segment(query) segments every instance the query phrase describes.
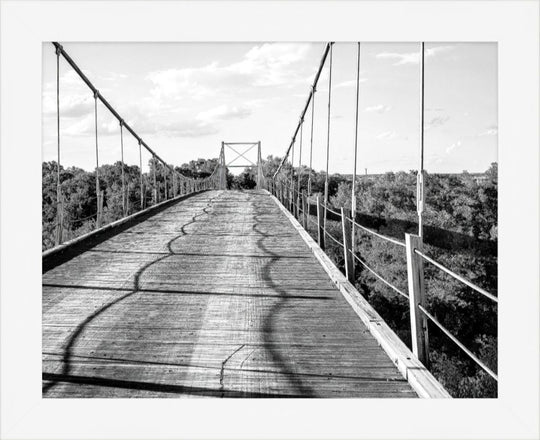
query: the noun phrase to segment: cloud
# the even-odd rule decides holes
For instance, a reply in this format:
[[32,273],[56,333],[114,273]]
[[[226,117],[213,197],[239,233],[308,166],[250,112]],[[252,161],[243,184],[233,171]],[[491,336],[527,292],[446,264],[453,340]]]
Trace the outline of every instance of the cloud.
[[[154,134],[172,137],[199,137],[218,133],[219,129],[218,125],[212,122],[193,118],[180,118],[177,120],[164,121],[157,118],[142,118],[135,117],[126,121],[143,139],[145,135]],[[70,124],[62,130],[62,136],[78,137],[93,136],[95,132],[94,117],[89,115]],[[119,133],[119,126],[116,120],[106,122],[104,121],[99,122],[98,129],[98,136],[105,136]]]
[[[220,123],[229,120],[246,118],[252,114],[252,108],[235,106],[222,105],[198,113],[195,117],[176,112],[159,115],[154,113],[144,114],[138,106],[133,105],[124,112],[130,117],[125,121],[142,137],[151,134],[174,137],[199,137],[218,133],[220,129]],[[63,128],[63,135],[78,137],[93,135],[95,131],[93,112],[82,118],[77,119]],[[99,136],[117,134],[119,129],[118,122],[114,119],[107,121],[99,121],[98,130]]]
[[250,88],[259,87],[288,87],[304,82],[305,78],[297,67],[305,59],[310,48],[310,44],[298,44],[266,43],[251,48],[240,61],[226,65],[221,65],[217,62],[213,62],[205,66],[176,69],[169,69],[151,72],[146,78],[153,84],[152,95],[155,99],[166,100],[182,100],[188,98],[199,99],[212,97],[219,93],[226,93],[240,89],[246,91]]
[[452,144],[446,148],[446,153],[449,154],[456,148],[461,146],[462,144],[461,140],[458,140],[458,141]]
[[[333,85],[332,87],[335,89],[343,88],[356,87],[357,81],[355,80],[349,80]],[[360,78],[359,81],[361,83],[365,82],[368,80],[365,78]]]
[[196,117],[197,120],[212,122],[217,121],[221,121],[235,119],[242,119],[247,117],[252,114],[252,110],[247,107],[242,107],[234,106],[222,105],[205,111],[198,113]]
[[377,135],[375,137],[380,140],[391,140],[396,138],[397,136],[397,134],[393,131],[387,131],[380,133]]
[[450,118],[448,115],[444,115],[446,116],[437,116],[431,119],[426,125],[426,129],[436,128],[441,126],[447,123]]
[[492,125],[492,126],[487,127],[487,129],[479,134],[479,136],[494,136],[498,135],[498,128],[496,125]]
[[[94,101],[93,97],[87,94],[85,95],[70,94],[61,98],[60,103],[60,115],[62,119],[67,118],[75,118],[87,115],[91,113],[93,114],[94,108]],[[56,95],[46,94],[43,99],[43,113],[45,117],[56,116],[57,111],[56,104]]]
[[[420,59],[420,51],[416,51],[414,52],[403,53],[391,52],[383,52],[376,54],[376,58],[395,60],[393,64],[395,66],[401,65],[418,64]],[[452,50],[454,46],[447,45],[445,46],[438,46],[430,48],[425,48],[424,53],[425,57],[430,57],[440,53],[444,53]]]
[[[287,89],[303,84],[308,73],[313,71],[313,66],[305,61],[313,45],[309,43],[289,44],[275,43],[253,45],[238,61],[223,64],[216,61],[200,66],[156,70],[146,75],[144,79],[150,83],[149,92],[130,103],[120,101],[111,103],[141,137],[150,133],[178,136],[194,137],[218,133],[223,121],[246,118],[252,114],[254,108],[263,105],[263,99],[257,99],[257,89],[268,89],[273,91],[277,88]],[[61,117],[66,120],[62,125],[62,134],[70,136],[84,136],[94,133],[93,107],[94,103],[92,93],[74,71],[68,70],[61,78]],[[56,82],[49,82],[43,88],[43,113],[45,117],[54,117],[56,113]],[[98,76],[85,72],[106,97],[105,87],[128,78],[124,73],[111,72]],[[101,121],[98,130],[101,135],[117,132],[119,126],[109,127]],[[201,102],[227,103],[227,105],[218,105],[213,108],[201,108]],[[100,117],[104,110],[99,108]]]
[[101,77],[100,76],[100,80],[106,81],[110,81],[114,82],[124,80],[128,78],[128,75],[123,73],[113,72],[109,72],[109,73]]
[[385,113],[391,110],[392,106],[381,104],[378,105],[365,107],[364,111],[367,112],[378,113],[380,114]]

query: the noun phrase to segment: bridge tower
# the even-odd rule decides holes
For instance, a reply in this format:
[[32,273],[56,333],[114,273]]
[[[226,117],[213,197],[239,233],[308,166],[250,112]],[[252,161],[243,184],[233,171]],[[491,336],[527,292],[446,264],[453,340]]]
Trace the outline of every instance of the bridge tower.
[[[242,168],[251,167],[256,169],[256,189],[263,189],[264,185],[264,176],[262,167],[263,165],[261,150],[261,141],[251,142],[222,142],[220,157],[220,189],[226,189],[226,168]],[[256,164],[245,155],[254,148],[257,147],[257,155]],[[225,155],[227,148],[237,155],[230,161],[226,163]],[[241,158],[242,158],[249,163],[234,163]]]

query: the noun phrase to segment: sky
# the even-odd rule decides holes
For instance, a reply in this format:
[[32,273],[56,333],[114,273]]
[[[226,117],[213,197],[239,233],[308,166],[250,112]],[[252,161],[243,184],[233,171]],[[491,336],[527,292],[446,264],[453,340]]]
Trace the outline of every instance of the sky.
[[[262,156],[283,156],[294,134],[326,43],[62,43],[63,47],[108,101],[152,149],[170,164],[178,165],[199,158],[218,158],[221,142],[261,142]],[[497,159],[497,43],[425,43],[424,69],[425,91],[425,169],[429,172],[483,172]],[[371,173],[417,169],[419,161],[420,127],[420,96],[419,43],[360,43],[360,89],[357,169]],[[357,43],[336,43],[333,48],[330,114],[330,145],[329,172],[351,174],[353,169],[355,125]],[[92,93],[62,57],[60,63],[60,120],[61,164],[91,170],[95,168],[94,101]],[[42,156],[44,161],[57,159],[56,98],[56,56],[53,44],[43,44],[43,111]],[[313,142],[313,169],[325,170],[328,121],[329,64],[327,60],[316,91]],[[98,139],[100,164],[120,161],[120,129],[117,120],[98,102]],[[311,114],[308,110],[304,125],[301,159],[298,141],[295,147],[294,165],[309,163]],[[138,143],[124,130],[124,157],[127,164],[139,164]],[[228,149],[225,161],[230,162],[237,155]],[[246,156],[255,162],[257,152],[253,149]],[[144,168],[151,156],[143,151]]]

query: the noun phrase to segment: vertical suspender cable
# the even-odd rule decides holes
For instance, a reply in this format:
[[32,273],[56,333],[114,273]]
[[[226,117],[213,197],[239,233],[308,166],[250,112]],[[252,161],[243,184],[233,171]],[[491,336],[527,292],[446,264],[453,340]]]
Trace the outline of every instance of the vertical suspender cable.
[[167,167],[165,164],[164,169],[164,195],[166,201],[167,199],[168,194],[167,179]]
[[157,162],[154,154],[152,160],[153,176],[154,196],[154,204],[156,204],[158,200],[158,192],[157,187],[156,172]]
[[98,96],[99,92],[96,90],[94,93],[95,109],[94,107],[95,113],[94,111],[95,121],[95,139],[96,161],[96,188],[97,208],[97,212],[96,227],[99,228],[101,224],[100,199],[99,171],[99,161],[98,138],[98,119],[97,112]]
[[124,159],[123,131],[123,121],[120,121],[120,129],[121,151],[121,164],[122,170],[121,168],[122,190],[122,202],[123,216],[127,215],[126,199],[125,182]]
[[311,195],[312,166],[313,139],[314,129],[314,108],[315,104],[316,90],[315,86],[313,86],[312,90],[312,94],[311,117],[311,124],[310,147],[310,155],[309,164],[308,187],[308,194]]
[[424,200],[424,42],[421,42],[420,49],[420,149],[419,168],[417,176],[417,202],[418,224],[418,234],[420,238],[423,238],[423,222]]
[[327,216],[327,206],[329,201],[328,186],[329,159],[330,139],[330,130],[331,108],[331,96],[332,74],[332,67],[333,47],[332,43],[330,47],[329,70],[329,79],[328,102],[328,106],[327,129],[327,137],[326,160],[326,174],[325,178],[324,199],[325,208],[324,209],[325,213],[324,218],[324,230],[326,230]]
[[357,66],[356,85],[355,126],[354,149],[354,159],[353,174],[351,192],[351,209],[353,221],[351,227],[351,234],[352,238],[351,243],[353,255],[354,254],[356,245],[355,235],[356,205],[356,180],[357,168],[358,146],[358,137],[359,115],[359,95],[360,73],[360,42],[358,42]]
[[140,205],[141,210],[144,209],[144,196],[143,181],[142,160],[142,153],[141,140],[139,140],[139,154],[140,162],[139,160],[140,170],[140,193],[141,201]]
[[302,153],[303,133],[303,125],[304,121],[302,118],[301,123],[300,130],[299,151],[298,169],[297,176],[298,183],[297,186],[298,196],[300,196],[301,184],[301,178],[302,170],[301,166],[302,158]]
[[61,196],[60,173],[60,115],[59,92],[59,85],[60,81],[59,76],[59,71],[60,47],[56,48],[57,62],[56,83],[57,112],[57,185],[56,208],[57,212],[56,241],[56,245],[61,244],[62,240],[62,209]]
[[292,190],[293,192],[294,170],[294,157],[295,143],[297,142],[293,142],[292,148],[290,162],[291,160],[291,169],[290,178],[291,192],[293,195]]

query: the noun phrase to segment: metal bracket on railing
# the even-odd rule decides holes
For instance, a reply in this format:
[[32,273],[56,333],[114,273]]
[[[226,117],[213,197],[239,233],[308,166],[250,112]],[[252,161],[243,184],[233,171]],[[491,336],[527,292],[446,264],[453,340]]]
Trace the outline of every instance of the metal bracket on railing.
[[97,100],[99,96],[99,90],[96,89],[94,92],[94,99],[96,99]]
[[417,211],[420,215],[424,210],[424,172],[420,170],[417,174]]

